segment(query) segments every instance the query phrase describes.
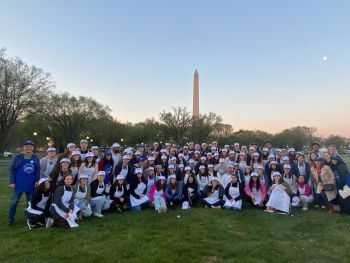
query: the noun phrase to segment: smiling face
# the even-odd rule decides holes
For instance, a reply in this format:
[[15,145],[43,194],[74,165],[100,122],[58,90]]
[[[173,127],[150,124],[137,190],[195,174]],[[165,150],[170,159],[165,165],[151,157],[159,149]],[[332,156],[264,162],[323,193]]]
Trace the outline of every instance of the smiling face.
[[213,187],[216,187],[218,185],[218,181],[217,180],[213,180],[212,183]]
[[64,183],[67,187],[68,186],[72,185],[73,181],[73,177],[71,175],[67,175],[64,179]]
[[233,175],[232,177],[231,175],[232,182],[236,183],[238,181],[237,176]]
[[25,145],[23,145],[23,151],[25,154],[29,154],[33,153],[34,147],[33,145],[29,144]]
[[47,191],[50,187],[50,181],[45,181],[45,188]]
[[61,165],[62,170],[67,170],[70,164],[69,162],[62,162]]
[[87,185],[88,181],[86,178],[82,178],[81,180],[80,178],[80,185],[84,186]]

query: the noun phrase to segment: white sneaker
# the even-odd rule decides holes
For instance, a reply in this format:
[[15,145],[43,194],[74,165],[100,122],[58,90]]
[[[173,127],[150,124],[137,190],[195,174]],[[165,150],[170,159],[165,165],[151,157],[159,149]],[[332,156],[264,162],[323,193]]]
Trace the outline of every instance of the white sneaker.
[[303,207],[302,209],[303,211],[307,211],[309,209],[307,207]]
[[168,207],[164,206],[162,208],[163,213],[167,213],[167,208]]
[[46,228],[49,228],[53,226],[53,222],[54,223],[52,218],[48,218],[46,224]]
[[101,218],[104,217],[102,214],[94,213],[94,216]]
[[157,213],[162,213],[162,207],[159,207],[157,211],[159,212]]

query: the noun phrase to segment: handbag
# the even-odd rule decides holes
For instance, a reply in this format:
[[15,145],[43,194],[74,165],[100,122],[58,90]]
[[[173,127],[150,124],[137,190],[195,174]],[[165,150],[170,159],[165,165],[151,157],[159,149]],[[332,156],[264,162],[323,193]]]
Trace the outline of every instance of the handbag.
[[334,191],[334,184],[324,184],[323,186],[323,190],[326,191]]

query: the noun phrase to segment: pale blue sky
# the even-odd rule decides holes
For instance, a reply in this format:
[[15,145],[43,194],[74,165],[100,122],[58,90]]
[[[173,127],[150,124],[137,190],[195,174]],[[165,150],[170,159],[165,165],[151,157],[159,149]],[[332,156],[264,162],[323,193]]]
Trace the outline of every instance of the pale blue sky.
[[[68,91],[75,95],[92,96],[102,103],[110,105],[115,116],[122,121],[138,122],[150,117],[158,118],[158,113],[164,109],[169,110],[172,105],[185,106],[192,111],[192,88],[193,72],[197,66],[200,76],[200,111],[204,113],[212,111],[221,115],[226,123],[232,124],[235,129],[259,129],[275,132],[292,126],[303,125],[319,127],[319,134],[336,133],[350,137],[350,125],[348,103],[350,95],[350,1],[189,1],[42,1],[0,1],[0,47],[6,47],[9,55],[22,57],[26,61],[52,73],[58,89]],[[329,57],[326,63],[321,59],[325,56]]]

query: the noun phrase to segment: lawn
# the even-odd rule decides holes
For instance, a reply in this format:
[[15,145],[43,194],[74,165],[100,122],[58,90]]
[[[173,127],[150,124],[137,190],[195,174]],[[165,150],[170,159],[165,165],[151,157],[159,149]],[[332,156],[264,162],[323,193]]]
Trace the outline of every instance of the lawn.
[[7,186],[7,161],[0,160],[0,262],[160,262],[297,262],[349,262],[350,256],[350,217],[335,214],[331,215],[325,212],[320,213],[314,210],[303,212],[294,208],[292,215],[271,215],[259,210],[245,208],[242,212],[238,213],[222,210],[213,210],[201,208],[194,208],[188,211],[171,211],[167,214],[157,214],[150,209],[138,213],[126,212],[122,214],[109,214],[102,218],[93,218],[82,221],[78,229],[43,228],[29,231],[25,223],[23,214],[24,198],[19,206],[15,225],[11,227],[7,226],[7,209],[10,192]]

